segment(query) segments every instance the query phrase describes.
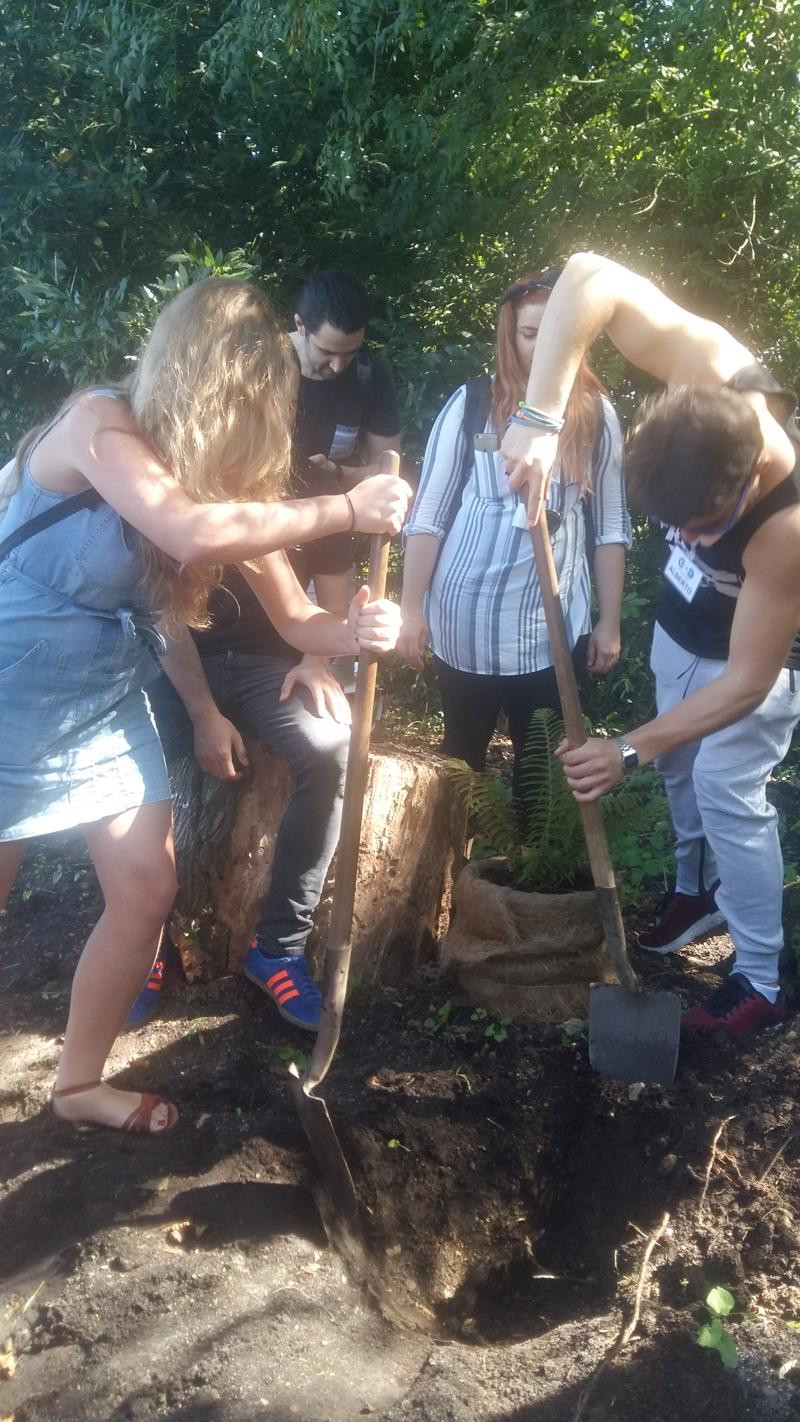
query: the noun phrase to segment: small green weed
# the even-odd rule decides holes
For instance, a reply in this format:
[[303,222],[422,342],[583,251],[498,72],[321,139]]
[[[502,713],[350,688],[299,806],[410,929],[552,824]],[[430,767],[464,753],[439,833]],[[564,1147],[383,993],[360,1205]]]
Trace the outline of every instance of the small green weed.
[[484,1037],[493,1041],[498,1045],[509,1039],[509,1033],[508,1029],[512,1021],[510,1017],[502,1015],[491,1016],[484,1008],[478,1008],[473,1011],[470,1020],[477,1023],[485,1023],[483,1030]]
[[710,1315],[710,1321],[702,1325],[698,1332],[696,1341],[700,1346],[713,1349],[717,1351],[725,1367],[732,1369],[738,1365],[738,1353],[735,1341],[724,1326],[723,1319],[730,1315],[735,1306],[734,1297],[724,1287],[716,1286],[710,1290],[705,1299],[705,1305]]
[[286,1045],[277,1049],[277,1057],[288,1066],[294,1065],[300,1073],[304,1073],[308,1069],[309,1063],[309,1058],[301,1049],[291,1045]]
[[445,1040],[449,1040],[452,1034],[453,1003],[448,998],[437,1008],[431,1005],[429,1016],[424,1019],[423,1024],[424,1031],[430,1034],[440,1034]]

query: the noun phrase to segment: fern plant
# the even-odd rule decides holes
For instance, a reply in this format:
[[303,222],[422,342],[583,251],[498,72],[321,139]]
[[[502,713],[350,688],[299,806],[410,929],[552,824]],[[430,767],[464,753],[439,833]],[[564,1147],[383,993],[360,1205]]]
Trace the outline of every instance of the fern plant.
[[[554,752],[564,733],[560,717],[543,707],[533,714],[521,762],[521,795],[516,802],[509,787],[498,774],[473,772],[463,761],[450,761],[449,772],[456,789],[465,801],[477,840],[471,858],[505,857],[513,887],[550,892],[569,890],[586,867],[587,858],[579,809]],[[661,779],[655,770],[644,770],[602,800],[611,857],[619,873],[622,904],[638,899],[650,889],[662,891],[670,879],[674,865],[672,845],[673,835]]]
[[495,773],[474,771],[462,761],[452,761],[448,770],[458,793],[464,798],[478,841],[474,859],[497,855],[505,857],[514,887],[551,892],[571,887],[586,860],[579,810],[553,751],[564,735],[561,719],[549,708],[541,708],[533,713],[521,762],[521,796],[515,801],[508,785]]

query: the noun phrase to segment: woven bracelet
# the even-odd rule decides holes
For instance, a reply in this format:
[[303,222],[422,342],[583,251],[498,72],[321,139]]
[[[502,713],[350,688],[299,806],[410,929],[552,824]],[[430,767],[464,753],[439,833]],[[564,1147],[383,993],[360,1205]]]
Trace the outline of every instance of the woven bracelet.
[[523,418],[527,417],[543,425],[551,427],[560,431],[564,425],[563,418],[539,410],[525,401],[520,401],[516,413]]
[[556,425],[544,423],[523,415],[515,414],[510,417],[510,423],[525,427],[530,429],[537,430],[543,433],[556,434],[560,433],[560,427]]

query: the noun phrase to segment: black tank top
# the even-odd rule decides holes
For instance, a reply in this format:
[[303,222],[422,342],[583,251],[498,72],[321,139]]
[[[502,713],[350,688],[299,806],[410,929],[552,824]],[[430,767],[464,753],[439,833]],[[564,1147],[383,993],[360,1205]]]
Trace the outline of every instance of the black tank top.
[[[730,635],[737,601],[745,576],[742,560],[747,545],[758,528],[776,513],[800,502],[797,482],[800,460],[793,471],[764,497],[710,547],[686,543],[675,526],[666,529],[668,553],[676,546],[689,553],[703,578],[692,602],[686,601],[670,582],[664,580],[655,619],[678,644],[694,655],[714,660],[726,661],[729,655]],[[740,391],[757,390],[764,394],[771,410],[798,447],[800,436],[794,421],[796,398],[792,392],[784,390],[761,365],[753,364],[735,375],[727,384],[729,388]],[[800,636],[798,632],[786,663],[792,670],[800,670]]]

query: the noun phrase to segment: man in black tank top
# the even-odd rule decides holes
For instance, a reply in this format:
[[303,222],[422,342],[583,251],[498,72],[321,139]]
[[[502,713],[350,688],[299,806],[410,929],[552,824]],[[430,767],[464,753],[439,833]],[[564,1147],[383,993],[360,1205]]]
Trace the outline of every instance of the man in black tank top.
[[650,664],[656,679],[658,716],[614,741],[594,738],[578,749],[559,748],[567,776],[577,800],[595,800],[639,765],[655,762],[664,775],[677,841],[677,884],[659,923],[639,938],[641,946],[659,954],[674,951],[727,920],[737,954],[733,972],[709,998],[684,1015],[685,1026],[702,1029],[721,1027],[737,1036],[782,1020],[786,1011],[778,980],[783,876],[775,810],[766,802],[766,781],[787,750],[800,714],[800,505],[795,479],[796,452],[795,401],[726,330],[678,307],[649,282],[610,260],[585,252],[568,260],[541,323],[526,399],[526,411],[541,412],[541,429],[531,422],[512,424],[502,445],[513,489],[526,490],[530,522],[536,523],[555,456],[553,417],[561,418],[580,360],[603,330],[630,362],[665,382],[668,392],[647,404],[629,441],[629,487],[634,503],[665,526],[668,546]]

